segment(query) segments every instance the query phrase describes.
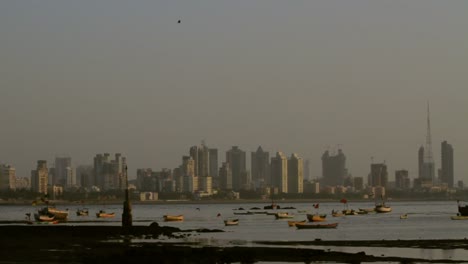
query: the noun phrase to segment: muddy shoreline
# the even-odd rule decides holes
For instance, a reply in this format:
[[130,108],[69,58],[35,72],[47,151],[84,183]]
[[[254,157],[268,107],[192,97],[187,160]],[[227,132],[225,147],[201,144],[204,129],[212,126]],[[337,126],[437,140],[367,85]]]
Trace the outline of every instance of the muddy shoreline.
[[147,226],[135,226],[129,229],[124,229],[118,226],[72,226],[50,225],[41,226],[27,225],[10,225],[0,226],[0,250],[2,255],[0,263],[141,263],[254,263],[260,261],[273,261],[307,263],[318,261],[327,262],[354,263],[370,262],[423,263],[460,263],[462,262],[446,259],[428,260],[428,259],[367,255],[365,251],[356,253],[346,253],[317,249],[297,248],[301,245],[363,247],[397,247],[451,249],[468,249],[468,240],[396,240],[366,241],[326,241],[322,240],[281,242],[269,241],[256,242],[256,246],[231,246],[227,247],[207,246],[197,243],[171,242],[171,238],[183,238],[196,235],[202,232],[224,232],[220,230],[201,229],[183,230],[173,227],[165,227],[154,223]]

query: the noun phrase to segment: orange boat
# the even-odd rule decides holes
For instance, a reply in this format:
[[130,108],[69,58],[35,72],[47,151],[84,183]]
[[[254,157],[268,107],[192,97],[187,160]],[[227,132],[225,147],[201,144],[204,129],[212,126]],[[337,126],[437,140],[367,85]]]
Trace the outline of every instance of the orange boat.
[[183,221],[184,219],[183,215],[164,215],[163,218],[164,216],[164,221],[168,222],[169,221]]
[[326,221],[326,214],[322,215],[317,214],[311,215],[313,214],[307,214],[307,219],[311,222],[321,222]]
[[110,213],[106,213],[105,211],[101,210],[97,213],[96,212],[96,217],[99,218],[112,218],[116,215],[115,214],[114,212]]

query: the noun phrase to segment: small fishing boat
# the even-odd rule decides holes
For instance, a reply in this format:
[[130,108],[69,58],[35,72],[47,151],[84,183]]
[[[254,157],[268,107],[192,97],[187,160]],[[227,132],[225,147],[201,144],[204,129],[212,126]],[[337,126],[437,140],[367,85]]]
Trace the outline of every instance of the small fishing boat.
[[291,227],[295,227],[297,223],[298,224],[304,224],[308,221],[306,220],[302,220],[304,221],[288,221],[288,226]]
[[89,214],[89,213],[88,209],[82,208],[84,209],[77,209],[76,214],[78,216],[88,216]]
[[457,215],[455,216],[451,216],[451,219],[454,220],[468,220],[468,216],[465,216]]
[[303,223],[305,224],[296,224],[296,228],[299,229],[319,229],[336,228],[338,225],[338,223],[324,224],[309,224]]
[[345,209],[347,210],[343,210],[342,213],[345,215],[356,215],[358,214],[355,210],[351,209]]
[[165,222],[174,221],[182,221],[184,220],[184,216],[182,215],[164,215],[163,217]]
[[359,208],[359,211],[368,212],[368,213],[375,212],[375,208]]
[[235,226],[239,224],[239,220],[237,219],[230,219],[232,220],[227,219],[229,220],[224,220],[225,227],[226,226]]
[[275,218],[277,219],[281,219],[294,218],[294,215],[287,212],[279,212],[275,214]]
[[307,219],[311,222],[321,222],[326,221],[326,214],[322,214],[322,215],[317,214],[311,215],[313,214],[307,214]]
[[115,214],[114,212],[110,213],[105,212],[104,210],[100,210],[97,214],[96,212],[96,217],[99,218],[112,218],[116,215]]
[[37,213],[33,215],[35,216],[34,217],[36,221],[41,222],[51,222],[55,221],[55,216],[53,215],[47,214],[49,215],[45,214],[41,214]]
[[38,211],[39,215],[55,216],[55,220],[64,221],[66,221],[69,213],[67,208],[67,210],[59,210],[52,206],[48,206],[43,208]]
[[408,215],[406,214],[402,214],[404,215],[400,215],[400,219],[407,219],[408,217]]

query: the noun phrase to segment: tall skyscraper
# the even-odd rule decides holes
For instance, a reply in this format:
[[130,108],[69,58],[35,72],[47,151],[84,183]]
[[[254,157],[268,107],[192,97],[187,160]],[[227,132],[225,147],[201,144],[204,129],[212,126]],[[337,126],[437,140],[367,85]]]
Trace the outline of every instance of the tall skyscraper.
[[212,179],[212,188],[215,189],[219,188],[219,174],[218,155],[218,150],[215,148],[210,148],[209,151],[209,175]]
[[380,163],[376,164],[371,164],[371,170],[369,186],[376,187],[386,187],[388,182],[388,176],[387,167],[385,163]]
[[420,168],[420,181],[424,184],[422,185],[427,185],[427,183],[431,184],[436,184],[435,166],[432,149],[432,142],[431,131],[430,120],[429,103],[427,109],[427,125],[426,140],[425,147],[420,148],[418,153],[419,163],[421,159],[421,154],[423,154],[423,160],[422,164],[423,165],[419,164]]
[[47,166],[47,161],[43,160],[38,160],[36,170],[32,170],[31,173],[31,187],[32,191],[47,195],[48,193],[48,178],[49,172]]
[[277,187],[279,188],[279,192],[284,193],[288,193],[288,160],[285,154],[281,152],[277,152],[275,157],[271,157],[271,182],[273,187]]
[[344,185],[344,180],[347,175],[346,162],[346,157],[341,149],[339,149],[338,154],[333,156],[329,154],[329,151],[325,151],[322,157],[322,174],[324,185],[333,186]]
[[109,152],[102,154],[97,154],[94,158],[94,184],[103,190],[108,190],[119,189],[124,190],[126,187],[126,179],[127,175],[125,175],[126,162],[126,158],[119,153],[115,153],[115,159],[111,161]]
[[[203,191],[208,193],[212,193],[212,177],[210,174],[211,170],[210,161],[211,161],[210,154],[210,150],[202,140],[201,146],[194,146],[190,148],[190,155],[195,162],[195,176],[197,176],[199,181],[198,183],[199,191]],[[215,158],[217,165],[217,156],[213,158]],[[216,153],[217,154],[217,150]]]
[[410,188],[410,182],[408,170],[399,170],[395,171],[395,188],[401,190],[406,190]]
[[304,179],[309,181],[311,180],[310,171],[310,160],[308,159],[306,159],[304,163]]
[[246,170],[246,155],[245,151],[243,151],[236,146],[233,146],[231,149],[226,152],[226,162],[228,162],[230,166],[232,174],[232,189],[235,191],[239,191],[245,183],[242,182],[243,175],[245,174]]
[[441,144],[441,179],[442,183],[446,183],[450,189],[454,187],[454,153],[452,145],[447,142],[448,141],[443,141]]
[[263,151],[260,145],[255,152],[251,152],[251,175],[253,183],[256,188],[262,188],[270,185],[270,163],[269,152]]
[[16,190],[16,172],[15,168],[10,165],[4,164],[0,164],[0,190]]
[[303,170],[303,159],[300,157],[295,153],[293,153],[288,161],[288,166],[287,164],[288,172],[287,178],[288,180],[288,193],[303,193],[303,183],[304,179]]
[[231,165],[227,162],[223,162],[221,167],[219,170],[220,184],[220,188],[224,190],[232,190],[232,172],[230,166]]
[[[71,161],[71,157],[56,157],[55,160],[55,172],[53,180],[53,184],[56,185],[60,185],[66,187],[76,184],[72,182],[74,177],[73,172]],[[69,184],[66,183],[71,183]]]

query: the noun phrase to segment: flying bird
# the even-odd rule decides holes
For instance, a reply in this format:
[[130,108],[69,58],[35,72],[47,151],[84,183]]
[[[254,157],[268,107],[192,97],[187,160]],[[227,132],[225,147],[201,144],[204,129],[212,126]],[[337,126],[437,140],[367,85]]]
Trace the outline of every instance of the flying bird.
[[181,20],[178,20],[179,25],[181,22]]

